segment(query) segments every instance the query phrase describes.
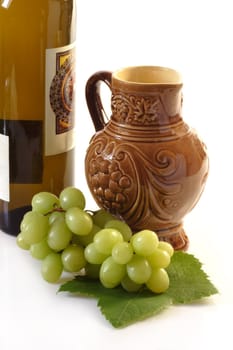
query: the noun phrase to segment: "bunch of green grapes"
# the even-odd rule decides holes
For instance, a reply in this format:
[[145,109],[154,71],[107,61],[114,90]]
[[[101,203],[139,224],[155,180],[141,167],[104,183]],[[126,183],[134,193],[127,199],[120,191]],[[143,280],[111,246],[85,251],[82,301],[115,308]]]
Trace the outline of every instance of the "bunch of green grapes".
[[88,213],[84,211],[85,205],[85,198],[83,194],[79,189],[72,187],[67,187],[61,192],[59,197],[49,192],[41,192],[33,196],[31,204],[32,210],[26,213],[23,218],[20,225],[20,232],[17,237],[17,242],[18,246],[29,251],[34,258],[42,260],[41,273],[45,280],[52,283],[58,281],[63,271],[74,273],[81,271],[86,264],[86,260],[84,256],[84,249],[82,245],[73,243],[73,235],[86,235],[91,232],[93,225],[92,218]]
[[17,237],[18,246],[29,251],[34,258],[42,260],[41,271],[42,277],[47,281],[52,283],[58,281],[64,270],[73,274],[83,273],[90,278],[98,278],[105,288],[113,288],[120,285],[127,291],[131,292],[138,291],[143,285],[155,293],[162,293],[169,287],[169,278],[166,271],[174,251],[172,246],[165,242],[160,242],[155,232],[150,230],[143,230],[134,234],[129,226],[123,221],[113,216],[103,209],[93,212],[85,210],[85,198],[82,192],[74,187],[66,187],[58,197],[48,192],[40,192],[32,198],[32,210],[26,213],[20,225],[20,232]]
[[143,230],[133,234],[127,224],[118,220],[111,220],[106,223],[104,227],[94,235],[93,240],[86,246],[84,251],[85,257],[88,263],[86,266],[86,274],[92,277],[97,277],[106,288],[113,288],[120,285],[128,292],[136,292],[143,286],[145,286],[154,293],[161,293],[167,290],[169,286],[169,278],[166,269],[170,263],[174,250],[172,246],[166,242],[160,242],[155,232],[150,230]]

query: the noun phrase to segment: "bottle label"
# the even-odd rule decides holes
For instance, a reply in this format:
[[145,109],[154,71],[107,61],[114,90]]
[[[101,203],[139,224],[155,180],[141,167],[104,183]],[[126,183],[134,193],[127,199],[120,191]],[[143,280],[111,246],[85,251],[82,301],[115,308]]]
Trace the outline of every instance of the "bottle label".
[[[42,182],[43,170],[43,156],[42,152],[43,148],[43,135],[42,131],[43,122],[35,120],[4,120],[0,119],[0,134],[1,138],[0,145],[0,191],[5,191],[9,192],[9,183],[16,184],[34,184]],[[0,194],[0,198],[4,200],[4,199]],[[6,185],[4,189],[3,183]]]
[[5,201],[9,201],[9,136],[4,135],[0,133],[0,148],[1,152],[0,163],[0,199],[4,200]]
[[75,45],[71,44],[63,47],[52,49],[46,49],[46,83],[45,114],[45,154],[46,156],[59,154],[60,153],[66,152],[74,147],[74,99],[75,93],[74,89],[75,75],[74,67],[75,53]]

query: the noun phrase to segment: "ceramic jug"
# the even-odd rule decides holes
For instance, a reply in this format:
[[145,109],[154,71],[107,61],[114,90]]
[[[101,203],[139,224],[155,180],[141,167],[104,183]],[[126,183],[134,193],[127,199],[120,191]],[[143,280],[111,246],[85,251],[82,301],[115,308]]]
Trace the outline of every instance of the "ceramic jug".
[[[186,250],[189,240],[183,228],[183,218],[197,203],[203,191],[208,173],[208,158],[205,145],[199,138],[196,132],[183,121],[182,114],[182,79],[178,72],[169,68],[152,66],[141,66],[124,68],[113,73],[105,71],[97,72],[90,77],[86,85],[86,99],[89,110],[96,132],[90,141],[85,160],[85,168],[87,183],[94,198],[98,205],[124,220],[131,227],[134,233],[144,229],[154,230],[158,234],[159,239],[171,243],[176,250]],[[112,114],[108,120],[103,106],[100,88],[102,82],[106,83],[111,90],[111,106]]]

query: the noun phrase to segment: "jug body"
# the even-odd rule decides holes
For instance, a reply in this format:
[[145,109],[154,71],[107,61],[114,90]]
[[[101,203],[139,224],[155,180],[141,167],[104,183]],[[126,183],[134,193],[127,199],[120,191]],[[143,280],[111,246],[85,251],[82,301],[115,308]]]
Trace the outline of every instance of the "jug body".
[[[199,138],[196,132],[185,123],[181,115],[182,107],[182,84],[178,80],[178,73],[159,67],[135,67],[137,74],[129,79],[130,73],[128,72],[127,80],[122,72],[116,74],[116,78],[113,73],[108,81],[112,91],[111,105],[112,109],[112,115],[109,121],[104,124],[102,119],[95,116],[100,112],[95,112],[93,119],[101,120],[99,129],[93,137],[88,148],[85,161],[86,167],[86,177],[91,192],[99,206],[124,219],[135,232],[145,229],[155,230],[161,240],[165,240],[172,244],[175,249],[186,249],[188,244],[188,238],[183,228],[183,218],[197,203],[204,188],[208,173],[208,158],[205,145]],[[87,87],[87,99],[88,103],[88,90],[93,88],[93,76],[92,81]],[[138,69],[144,69],[143,75]],[[99,111],[103,110],[102,106]]]

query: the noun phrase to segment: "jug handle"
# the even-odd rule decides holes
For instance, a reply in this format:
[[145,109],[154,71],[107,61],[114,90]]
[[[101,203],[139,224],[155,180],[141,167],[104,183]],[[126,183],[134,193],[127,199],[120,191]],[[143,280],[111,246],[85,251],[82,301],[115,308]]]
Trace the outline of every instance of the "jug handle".
[[86,94],[86,100],[89,111],[96,131],[103,129],[106,124],[106,119],[110,119],[107,116],[103,106],[100,92],[100,88],[101,82],[104,82],[110,89],[111,91],[111,81],[112,73],[108,71],[100,71],[95,73],[87,80],[85,92]]

